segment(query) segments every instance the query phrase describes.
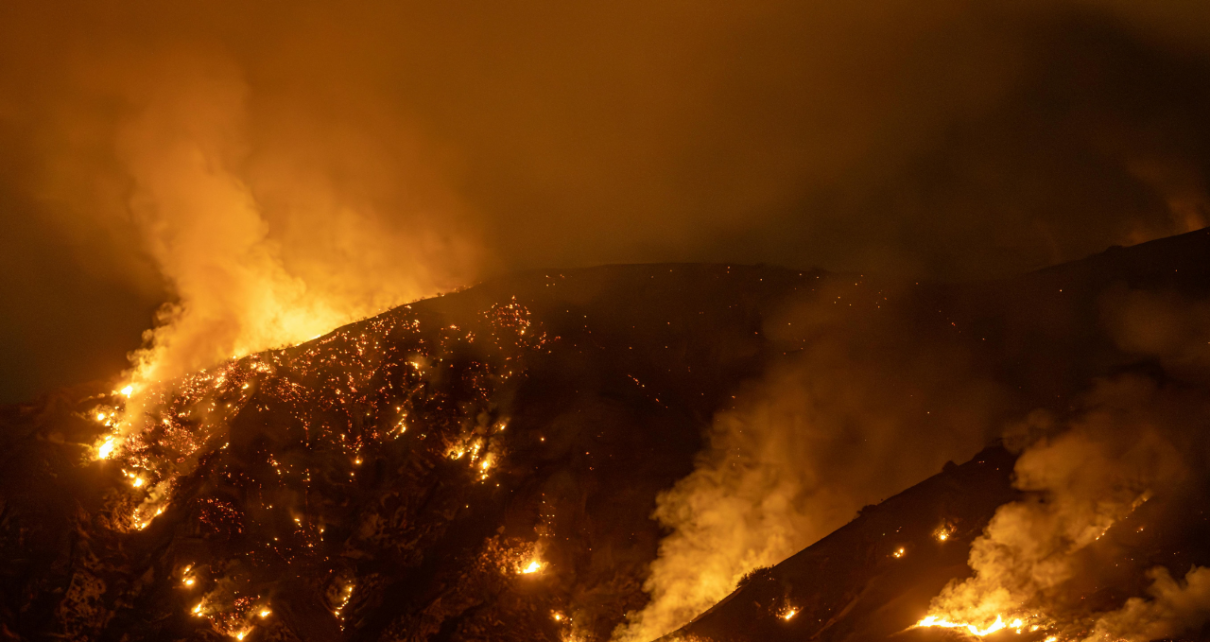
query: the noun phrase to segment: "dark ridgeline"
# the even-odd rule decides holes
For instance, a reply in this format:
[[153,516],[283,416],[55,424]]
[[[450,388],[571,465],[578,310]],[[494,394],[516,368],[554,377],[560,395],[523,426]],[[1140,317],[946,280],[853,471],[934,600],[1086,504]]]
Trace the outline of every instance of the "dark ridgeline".
[[[302,345],[240,359],[188,378],[148,407],[148,430],[107,461],[91,461],[91,449],[105,429],[93,415],[122,401],[102,386],[58,392],[2,411],[0,443],[0,639],[146,640],[187,639],[328,640],[564,640],[571,634],[605,641],[625,613],[644,606],[643,581],[663,533],[650,517],[658,493],[689,473],[715,412],[728,406],[740,387],[796,353],[810,337],[769,337],[765,321],[807,301],[829,280],[856,281],[858,305],[838,311],[839,319],[892,314],[904,338],[962,347],[988,378],[1015,392],[1006,413],[1047,407],[1061,413],[1094,377],[1129,371],[1164,381],[1164,365],[1120,351],[1099,321],[1106,296],[1121,287],[1204,298],[1210,288],[1210,234],[1197,231],[994,283],[877,286],[870,279],[761,266],[643,265],[532,272],[392,310]],[[773,569],[755,572],[736,593],[687,626],[686,633],[714,640],[869,639],[886,637],[911,624],[946,581],[966,574],[966,552],[997,506],[1011,498],[1012,454],[995,447],[860,514],[852,523]],[[1187,560],[1205,563],[1208,547],[1190,544],[1198,530],[1191,522],[1148,544],[1148,557],[1178,546]],[[939,522],[952,525],[954,537],[940,548],[932,538]],[[800,611],[788,621],[777,615],[790,602]]]

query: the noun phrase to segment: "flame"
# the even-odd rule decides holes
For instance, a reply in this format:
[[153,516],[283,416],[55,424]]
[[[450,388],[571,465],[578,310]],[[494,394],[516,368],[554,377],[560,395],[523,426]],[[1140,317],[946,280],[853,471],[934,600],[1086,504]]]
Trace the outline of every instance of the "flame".
[[[211,444],[223,444],[218,448],[228,448],[221,434],[249,397],[236,391],[257,388],[270,395],[293,395],[300,386],[288,383],[282,390],[247,382],[258,373],[273,373],[273,363],[280,363],[278,355],[253,357],[251,362],[232,362],[161,385],[138,383],[128,386],[133,397],[127,405],[93,407],[84,418],[95,414],[105,427],[94,446],[97,458],[118,460],[120,472],[139,492],[127,490],[127,497],[143,500],[137,507],[127,509],[122,527],[128,531],[144,530],[172,504],[176,479],[196,467],[196,458]],[[254,619],[270,617],[271,611],[260,596],[239,597],[231,607],[216,601],[214,596],[204,595],[194,607],[182,606],[195,617],[209,619],[222,634],[242,640],[254,632]],[[485,426],[474,432],[461,435],[461,442],[447,453],[467,464],[473,476],[480,476],[499,466],[505,452],[495,437],[484,436]],[[508,551],[505,563],[498,567],[501,572],[529,575],[546,572],[539,543]],[[208,585],[223,586],[226,579],[203,570],[207,583],[191,572],[192,564],[177,569],[180,591],[198,588],[201,593]],[[342,621],[356,587],[346,579],[335,585],[328,607]],[[366,458],[360,455],[362,443],[348,444],[344,433],[327,433],[328,438],[338,437],[343,454],[354,466],[365,465]],[[202,521],[215,522],[240,518],[220,511]],[[560,613],[556,619],[564,629],[572,626],[573,617]],[[350,380],[345,392],[356,395],[361,382]],[[278,474],[282,474],[282,465],[269,453],[268,460]],[[304,515],[287,517],[301,527]],[[355,361],[343,365],[353,368],[359,362]],[[323,527],[316,524],[318,533],[323,534]],[[215,502],[216,512],[224,502]],[[161,449],[172,456],[161,456]],[[280,547],[266,541],[265,546]]]
[[128,398],[130,398],[134,390],[133,385],[127,385],[120,390],[120,394]]
[[904,547],[900,547],[892,553],[893,557],[898,559],[904,557],[906,551]]
[[117,445],[115,438],[109,435],[98,449],[97,456],[98,459],[107,459],[111,457]]
[[787,621],[791,619],[797,615],[798,611],[795,607],[785,607],[778,615],[780,618]]
[[[915,626],[919,628],[928,627],[936,627],[958,629],[964,629],[972,635],[979,637],[983,637],[1009,627],[1003,620],[1002,615],[997,615],[996,620],[988,626],[981,628],[974,624],[962,622],[953,622],[937,616],[928,616],[919,621]],[[1013,628],[1020,629],[1023,624],[1020,619],[1015,619]]]

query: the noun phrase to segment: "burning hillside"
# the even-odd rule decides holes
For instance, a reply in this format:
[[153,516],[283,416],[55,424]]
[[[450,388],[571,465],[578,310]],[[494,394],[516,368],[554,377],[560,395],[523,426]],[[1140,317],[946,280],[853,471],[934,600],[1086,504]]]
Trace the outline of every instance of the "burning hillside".
[[655,493],[689,471],[701,429],[733,383],[758,371],[763,355],[758,308],[766,299],[809,277],[796,273],[720,267],[662,267],[538,275],[397,309],[299,346],[235,360],[143,393],[141,417],[130,417],[124,406],[131,391],[84,396],[68,393],[7,411],[3,483],[5,556],[5,627],[18,637],[130,638],[387,639],[560,639],[578,636],[606,637],[622,613],[642,606],[641,578],[660,533],[648,516]]
[[1206,417],[1200,325],[1179,326],[1186,339],[1138,333],[1142,315],[1185,310],[1207,296],[1209,235],[1201,231],[1007,281],[954,286],[884,282],[862,276],[716,265],[629,266],[528,274],[391,310],[300,345],[239,358],[155,387],[66,391],[4,410],[0,470],[0,632],[12,639],[467,640],[650,640],[680,628],[682,637],[719,640],[858,639],[968,635],[1073,640],[1092,634],[1139,639],[1138,621],[1161,637],[1181,634],[1156,622],[1195,624],[1203,575],[1189,570],[1210,563],[1198,465]]

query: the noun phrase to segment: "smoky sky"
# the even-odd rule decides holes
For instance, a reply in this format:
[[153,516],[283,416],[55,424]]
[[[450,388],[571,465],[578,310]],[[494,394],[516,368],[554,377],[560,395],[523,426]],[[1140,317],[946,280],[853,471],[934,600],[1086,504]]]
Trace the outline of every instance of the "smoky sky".
[[[906,1],[856,2],[359,2],[114,2],[90,4],[17,0],[0,7],[0,306],[0,398],[11,402],[57,386],[110,376],[124,367],[160,304],[180,296],[180,275],[163,267],[172,249],[149,247],[147,225],[139,213],[140,175],[158,161],[129,151],[129,124],[172,89],[177,112],[230,93],[239,117],[170,119],[136,131],[170,137],[177,122],[212,134],[230,126],[241,132],[216,151],[266,210],[264,235],[287,269],[318,275],[343,259],[363,260],[355,240],[381,237],[363,271],[380,270],[397,251],[425,295],[523,268],[668,261],[744,262],[874,272],[953,280],[1011,274],[1206,225],[1210,140],[1210,11],[1202,3]],[[304,238],[323,212],[355,211],[356,231],[339,247]],[[331,200],[303,223],[292,213],[316,198]],[[356,285],[361,292],[374,283],[370,273]],[[323,263],[305,261],[319,246]]]

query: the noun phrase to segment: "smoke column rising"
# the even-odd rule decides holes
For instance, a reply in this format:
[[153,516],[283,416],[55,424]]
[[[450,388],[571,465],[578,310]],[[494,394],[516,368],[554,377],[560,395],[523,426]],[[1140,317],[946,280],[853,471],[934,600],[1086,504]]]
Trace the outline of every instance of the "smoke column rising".
[[1186,569],[1150,568],[1147,595],[1129,598],[1121,608],[1083,622],[1063,616],[1074,580],[1096,576],[1097,570],[1087,562],[1086,551],[1117,523],[1149,502],[1180,514],[1182,497],[1195,496],[1206,483],[1206,459],[1209,448],[1203,426],[1210,409],[1205,393],[1207,303],[1176,292],[1142,292],[1119,286],[1101,296],[1101,321],[1109,335],[1122,351],[1163,365],[1164,377],[1125,375],[1102,380],[1080,400],[1076,414],[1065,421],[1040,410],[1005,432],[1006,443],[1024,448],[1015,468],[1015,485],[1027,494],[1026,499],[1002,506],[972,547],[969,562],[974,576],[947,586],[933,601],[928,614],[934,618],[984,629],[1000,619],[1006,623],[1014,618],[1059,629],[1060,635],[1093,641],[1121,639],[1136,642],[1169,637],[1197,629],[1210,619],[1210,570],[1196,566]]
[[1164,407],[1166,396],[1148,381],[1129,378],[1104,382],[1085,400],[1087,412],[1056,436],[1045,437],[1024,451],[1016,464],[1016,487],[1030,494],[1028,499],[1002,506],[972,547],[969,562],[975,576],[965,581],[949,585],[933,602],[929,613],[951,622],[970,623],[983,630],[1000,618],[1006,622],[1019,617],[1029,623],[1033,612],[1045,612],[1056,588],[1077,575],[1076,555],[1158,492],[1169,491],[1185,480],[1187,469],[1178,450],[1166,433],[1166,423],[1180,415]]
[[[288,131],[288,145],[273,141],[252,149],[248,134],[247,88],[236,66],[220,57],[184,51],[142,73],[156,75],[150,83],[143,77],[138,86],[152,89],[133,95],[134,111],[116,130],[115,153],[131,180],[129,212],[146,248],[176,297],[159,311],[156,327],[145,334],[146,347],[132,355],[135,367],[129,378],[136,389],[259,350],[304,341],[343,324],[474,278],[478,257],[470,235],[460,232],[456,241],[441,234],[457,223],[459,205],[452,198],[424,200],[431,187],[404,194],[414,202],[373,202],[381,193],[365,197],[341,192],[323,166],[307,167],[308,152],[317,156],[364,158],[363,162],[406,179],[423,180],[423,173],[394,165],[363,139],[336,144],[300,127]],[[389,223],[376,208],[391,207]]]
[[[79,3],[19,0],[0,6],[0,205],[19,220],[1,239],[0,295],[11,340],[0,353],[1,395],[15,401],[58,385],[108,376],[141,330],[129,298],[148,308],[184,292],[159,266],[184,228],[187,185],[169,186],[155,157],[193,144],[206,161],[171,161],[205,179],[264,222],[244,229],[243,264],[280,262],[281,271],[231,298],[261,298],[249,311],[306,303],[290,324],[337,304],[369,309],[508,270],[628,262],[693,261],[764,263],[950,278],[1009,274],[1200,226],[1206,222],[1210,58],[1205,46],[1210,14],[1199,3],[1035,2],[890,1],[701,3],[645,2],[525,4],[362,2],[352,6],[302,1],[285,10],[275,2]],[[85,301],[79,290],[117,293]]]
[[1005,396],[1001,389],[976,370],[965,350],[947,337],[918,330],[889,302],[900,289],[855,277],[832,276],[820,281],[814,292],[766,322],[763,333],[792,355],[738,394],[734,407],[715,416],[707,449],[698,456],[695,470],[659,497],[654,517],[671,532],[662,542],[644,587],[652,601],[615,632],[614,640],[647,642],[682,626],[732,592],[745,574],[780,562],[851,520],[862,506],[878,502],[936,472],[948,460],[963,460],[979,450],[992,433]]

